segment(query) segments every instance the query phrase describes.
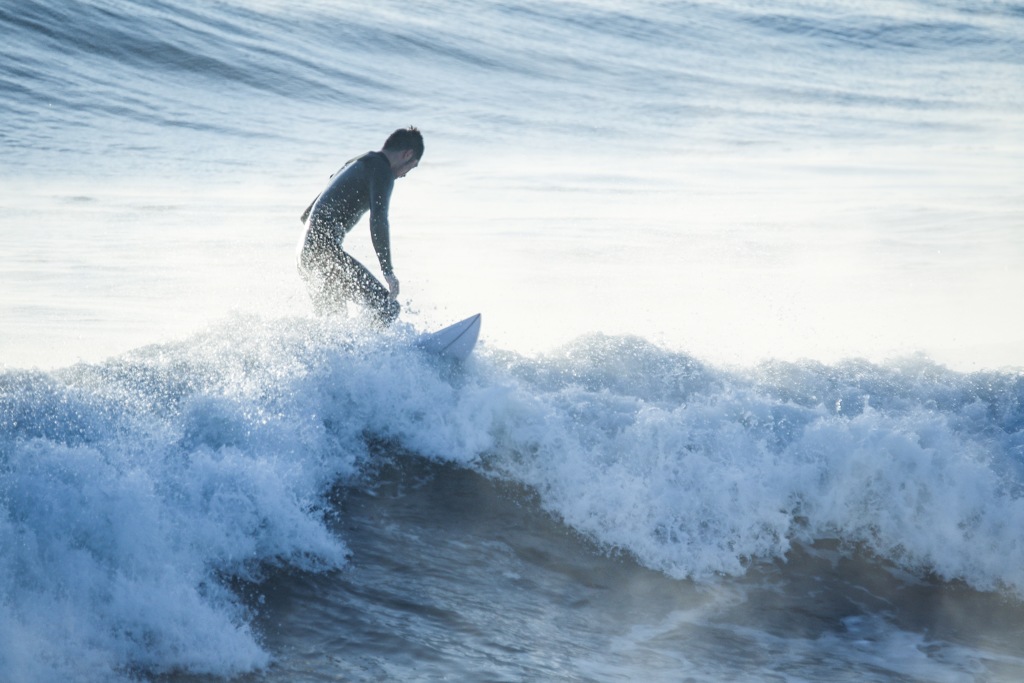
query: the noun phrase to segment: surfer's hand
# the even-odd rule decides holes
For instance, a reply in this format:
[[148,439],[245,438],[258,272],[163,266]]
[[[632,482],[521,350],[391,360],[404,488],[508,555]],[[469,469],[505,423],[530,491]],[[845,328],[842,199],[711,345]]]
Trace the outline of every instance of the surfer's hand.
[[396,301],[399,294],[400,283],[396,276],[393,274],[386,274],[385,277],[389,287],[390,293],[389,297],[391,301]]

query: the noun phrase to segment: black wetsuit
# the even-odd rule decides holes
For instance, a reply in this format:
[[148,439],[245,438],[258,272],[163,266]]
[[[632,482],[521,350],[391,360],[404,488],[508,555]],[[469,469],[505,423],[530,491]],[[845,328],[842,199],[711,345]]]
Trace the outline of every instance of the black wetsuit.
[[383,323],[390,323],[397,317],[400,309],[398,302],[390,300],[390,292],[360,263],[342,249],[343,238],[369,210],[371,239],[383,273],[387,276],[393,273],[390,250],[388,209],[395,178],[387,157],[381,152],[369,152],[352,161],[336,174],[308,211],[298,264],[318,315],[346,312],[346,301],[352,300],[374,311]]

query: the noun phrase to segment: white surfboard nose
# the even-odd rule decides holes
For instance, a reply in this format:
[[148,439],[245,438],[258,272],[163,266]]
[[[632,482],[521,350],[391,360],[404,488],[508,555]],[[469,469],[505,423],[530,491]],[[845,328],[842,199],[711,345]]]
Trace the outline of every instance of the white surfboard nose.
[[433,333],[426,334],[417,341],[417,345],[427,351],[444,357],[462,361],[470,354],[478,339],[482,317],[479,313]]

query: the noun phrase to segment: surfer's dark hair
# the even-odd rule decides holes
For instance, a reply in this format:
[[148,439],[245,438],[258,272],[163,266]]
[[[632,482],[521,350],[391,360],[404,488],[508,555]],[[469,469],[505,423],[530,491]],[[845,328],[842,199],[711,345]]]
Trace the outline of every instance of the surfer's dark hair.
[[387,151],[391,151],[395,152],[408,150],[412,150],[416,159],[420,159],[424,151],[424,146],[423,137],[420,131],[414,126],[409,126],[411,127],[395,130],[387,139],[384,144],[383,149]]

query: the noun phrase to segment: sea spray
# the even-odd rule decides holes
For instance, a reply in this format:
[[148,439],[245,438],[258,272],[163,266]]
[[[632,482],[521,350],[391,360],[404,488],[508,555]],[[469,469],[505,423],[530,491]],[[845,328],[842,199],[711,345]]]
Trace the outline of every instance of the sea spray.
[[626,553],[670,577],[710,580],[719,575],[743,575],[753,564],[785,560],[793,545],[833,540],[848,552],[860,546],[909,571],[962,580],[979,589],[1024,594],[1021,480],[1021,377],[1012,373],[958,374],[937,366],[777,364],[747,370],[717,368],[635,337],[589,336],[549,355],[530,358],[481,345],[463,366],[451,367],[415,348],[412,328],[401,325],[380,336],[342,322],[239,318],[184,341],[144,348],[106,362],[49,372],[9,371],[0,376],[0,496],[4,553],[0,566],[4,629],[15,636],[3,643],[0,658],[9,671],[45,662],[54,681],[70,673],[100,681],[107,671],[188,671],[230,675],[268,664],[248,609],[225,579],[259,582],[268,567],[317,571],[345,566],[348,547],[323,523],[332,486],[372,486],[372,444],[394,443],[391,457],[424,457],[527,486],[554,517],[610,552]]
[[282,564],[314,571],[344,564],[346,545],[322,526],[321,492],[350,473],[364,448],[358,436],[326,427],[326,417],[336,410],[328,383],[310,383],[306,373],[324,373],[340,354],[310,340],[308,325],[283,325],[291,331],[275,335],[244,321],[182,343],[149,347],[98,365],[81,365],[51,373],[6,372],[0,378],[0,497],[4,556],[0,576],[5,629],[17,634],[0,645],[0,663],[5,671],[32,668],[30,679],[40,679],[39,664],[48,667],[49,680],[106,680],[111,671],[192,671],[231,675],[269,662],[249,624],[247,611],[223,581],[231,576],[257,581],[265,566]]

